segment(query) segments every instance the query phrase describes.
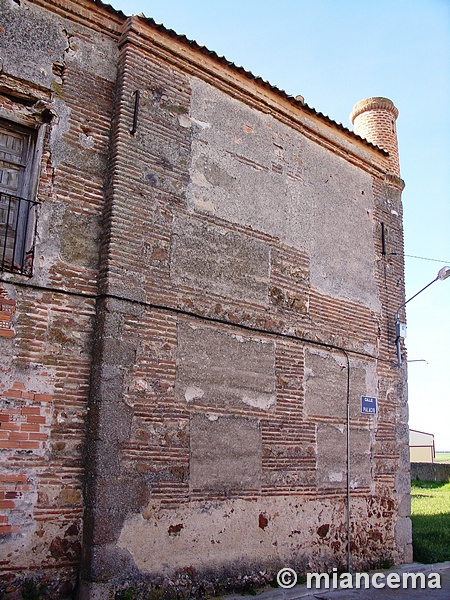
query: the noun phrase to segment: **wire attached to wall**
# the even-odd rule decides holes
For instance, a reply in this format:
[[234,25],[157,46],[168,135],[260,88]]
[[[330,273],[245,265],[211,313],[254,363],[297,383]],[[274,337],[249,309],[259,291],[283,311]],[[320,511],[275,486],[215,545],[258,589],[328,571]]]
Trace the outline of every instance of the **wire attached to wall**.
[[449,264],[450,262],[450,260],[442,260],[433,258],[423,257],[412,255],[404,254],[405,257],[417,259],[430,261],[437,262],[444,264]]

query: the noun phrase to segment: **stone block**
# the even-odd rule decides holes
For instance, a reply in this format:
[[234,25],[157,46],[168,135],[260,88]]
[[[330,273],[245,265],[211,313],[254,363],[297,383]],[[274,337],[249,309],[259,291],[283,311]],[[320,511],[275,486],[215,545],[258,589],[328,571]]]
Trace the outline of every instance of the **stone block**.
[[[347,412],[347,365],[344,356],[333,353],[315,352],[307,350],[305,358],[305,408],[307,414],[328,417],[338,417],[345,420]],[[350,417],[361,417],[361,396],[371,394],[372,367],[370,365],[358,366],[351,364],[350,371]]]
[[257,420],[243,417],[230,416],[211,419],[204,415],[196,414],[191,417],[191,432],[190,487],[196,489],[226,491],[261,487],[262,450],[260,426]]
[[128,367],[133,365],[136,359],[136,347],[135,345],[116,338],[103,338],[103,361],[105,365],[110,365],[122,367]]
[[245,235],[212,225],[198,219],[186,217],[178,217],[174,222],[171,250],[170,271],[172,280],[176,283],[204,290],[204,292],[238,298],[245,301],[266,305],[268,301],[269,255],[269,246],[260,241]]
[[[335,487],[342,488],[346,486],[347,476],[347,438],[346,427],[323,423],[319,423],[317,429],[317,474],[318,486],[324,488]],[[370,458],[371,454],[370,431],[351,427],[350,434],[350,484],[352,488],[370,485],[372,478]]]
[[102,591],[106,595],[94,596],[94,598],[109,600],[109,587],[107,584],[110,580],[130,577],[136,573],[136,567],[132,555],[125,549],[119,548],[112,544],[104,544],[106,545],[90,546],[85,545],[84,567],[83,574],[86,582],[90,580],[93,589]]
[[115,593],[113,585],[107,584],[102,584],[82,581],[80,583],[77,595],[77,600],[114,600],[115,596]]
[[398,511],[398,516],[401,517],[410,517],[411,513],[411,497],[409,494],[405,494],[402,498],[399,504]]
[[179,323],[178,329],[177,368],[177,377],[175,387],[175,396],[179,401],[218,407],[225,409],[230,406],[248,406],[265,410],[270,409],[275,403],[275,347],[273,342],[264,341],[215,330],[204,326],[200,327]]
[[406,547],[411,544],[412,536],[412,528],[411,519],[408,517],[398,517],[395,527],[395,539],[397,546],[401,549]]

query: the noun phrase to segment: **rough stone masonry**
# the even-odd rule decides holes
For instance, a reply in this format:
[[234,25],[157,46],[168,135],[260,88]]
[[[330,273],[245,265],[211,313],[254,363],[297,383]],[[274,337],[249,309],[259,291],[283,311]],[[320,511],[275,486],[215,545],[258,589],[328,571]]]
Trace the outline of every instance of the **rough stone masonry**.
[[[0,241],[3,245],[0,284],[0,456],[0,529],[1,535],[0,588],[6,598],[45,585],[48,598],[111,598],[127,589],[176,588],[179,595],[199,596],[271,581],[279,567],[291,566],[300,572],[346,568],[348,549],[354,570],[411,561],[406,375],[396,364],[394,313],[404,300],[402,208],[395,122],[398,112],[390,100],[376,97],[355,105],[352,131],[203,48],[144,17],[129,17],[96,0],[1,0],[0,137]],[[373,416],[361,413],[361,396],[377,397],[378,411]]]

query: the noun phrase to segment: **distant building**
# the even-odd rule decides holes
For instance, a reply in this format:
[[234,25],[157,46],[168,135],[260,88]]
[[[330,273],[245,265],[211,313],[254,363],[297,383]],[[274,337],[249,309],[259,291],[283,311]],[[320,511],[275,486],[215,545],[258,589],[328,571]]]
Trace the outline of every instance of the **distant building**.
[[[218,592],[222,583],[265,582],[287,565],[304,572],[336,567],[346,570],[349,545],[353,570],[412,561],[409,509],[409,458],[405,369],[397,366],[394,315],[404,300],[402,194],[396,135],[397,109],[389,99],[373,98],[357,103],[352,114],[355,132],[206,49],[143,17],[130,18],[97,0],[0,0],[0,265],[1,534],[0,589],[18,595],[22,579],[34,578],[47,586],[47,597],[66,598],[80,579],[83,600],[109,598],[126,585],[175,585],[207,593]],[[362,412],[361,396],[377,399],[377,411]]]
[[410,462],[428,462],[433,463],[435,460],[435,450],[434,435],[432,434],[411,429],[409,430],[410,448]]

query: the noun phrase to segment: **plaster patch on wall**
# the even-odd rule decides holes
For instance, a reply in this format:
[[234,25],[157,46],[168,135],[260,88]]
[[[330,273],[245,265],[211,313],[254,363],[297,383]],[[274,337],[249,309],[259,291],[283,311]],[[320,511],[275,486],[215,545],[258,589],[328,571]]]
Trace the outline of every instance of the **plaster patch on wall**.
[[275,405],[276,399],[275,394],[267,397],[261,398],[261,396],[257,394],[246,394],[248,395],[243,395],[242,400],[243,403],[255,408],[268,409]]
[[186,115],[182,114],[180,115],[178,115],[178,121],[181,127],[190,129],[192,126],[192,124],[190,120]]
[[52,124],[50,131],[50,144],[52,167],[56,169],[63,160],[65,160],[67,152],[66,143],[64,140],[64,136],[68,133],[70,127],[69,122],[72,112],[70,107],[60,99],[55,97],[52,104],[53,109],[56,114],[56,119]]
[[[222,501],[193,501],[175,510],[167,509],[156,503],[149,504],[142,513],[128,516],[122,528],[118,543],[119,547],[130,552],[138,569],[144,573],[156,573],[167,575],[189,565],[200,572],[225,565],[229,566],[252,563],[261,565],[274,564],[282,566],[308,557],[310,567],[335,560],[335,552],[345,552],[346,536],[346,519],[344,503],[325,498],[318,502],[304,497],[294,498],[265,497],[264,499],[226,499]],[[373,503],[369,511],[365,498],[354,498],[352,506],[354,513],[358,515],[352,540],[357,540],[360,535],[366,539],[368,531],[379,527]],[[380,544],[369,540],[364,544],[366,557],[380,552]],[[392,534],[383,536],[382,544],[383,550],[392,544]],[[264,528],[260,527],[261,513],[268,522]],[[169,529],[178,526],[177,535],[169,535]],[[333,539],[333,550],[329,547]]]
[[[291,561],[300,546],[305,552],[312,546],[309,528],[319,524],[320,519],[333,524],[332,531],[336,533],[345,516],[340,506],[334,506],[330,500],[324,499],[319,506],[314,502],[304,499],[300,502],[283,498],[267,498],[263,499],[229,499],[219,502],[193,502],[176,510],[171,511],[152,504],[141,514],[129,516],[124,523],[118,544],[131,553],[138,568],[145,573],[160,572],[163,564],[163,573],[166,574],[189,565],[201,571],[241,561],[265,564],[269,561]],[[183,524],[177,536],[168,534],[169,527],[174,524]],[[268,524],[263,530],[260,526],[260,514],[265,514]],[[298,523],[308,523],[308,527],[299,528]]]
[[193,400],[202,398],[204,395],[204,391],[201,389],[197,387],[193,386],[188,386],[185,391],[184,395],[187,402],[189,402]]

